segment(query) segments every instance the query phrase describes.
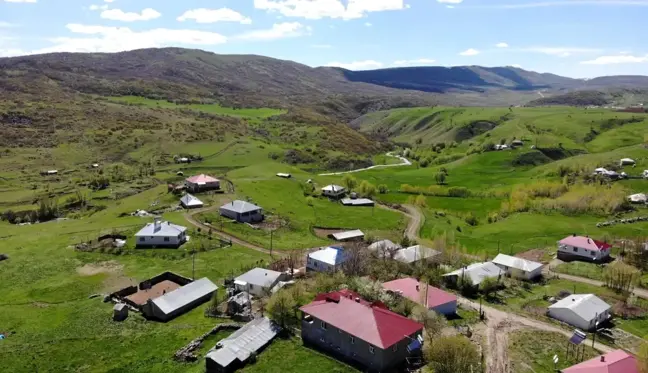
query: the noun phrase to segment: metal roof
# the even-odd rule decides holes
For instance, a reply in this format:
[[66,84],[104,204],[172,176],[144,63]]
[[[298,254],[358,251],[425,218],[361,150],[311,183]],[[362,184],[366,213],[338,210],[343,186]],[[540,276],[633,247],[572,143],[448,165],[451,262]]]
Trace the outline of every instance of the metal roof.
[[152,301],[160,310],[166,314],[169,314],[176,310],[205,296],[216,291],[218,287],[207,278],[201,278],[166,294],[152,300]]
[[578,236],[569,236],[559,241],[559,244],[564,245],[586,249],[593,251],[604,251],[610,249],[611,245],[607,244],[607,243],[595,240],[588,237]]
[[423,259],[427,259],[436,256],[440,254],[440,252],[424,246],[418,245],[398,250],[394,256],[394,260],[404,263],[412,263]]
[[349,231],[334,233],[332,234],[333,238],[339,241],[355,238],[359,238],[364,237],[364,233],[362,231],[358,230],[351,230],[353,231]]
[[484,263],[474,263],[464,268],[462,268],[444,275],[444,277],[455,276],[467,278],[471,280],[472,285],[476,286],[480,284],[485,278],[494,278],[499,276],[504,273],[501,269],[494,264],[490,262],[486,262]]
[[504,266],[521,270],[527,272],[532,272],[537,269],[542,267],[543,264],[536,262],[523,259],[503,254],[499,254],[491,261],[495,264],[503,265]]
[[337,185],[329,185],[327,186],[322,188],[323,191],[337,192],[341,192],[345,191],[345,188],[341,186]]
[[370,199],[365,198],[353,199],[349,198],[346,198],[341,201],[343,205],[354,206],[372,206],[376,203]]
[[173,237],[177,236],[181,233],[186,232],[187,228],[179,225],[173,224],[169,222],[154,222],[148,224],[138,232],[137,231],[136,236],[154,236]]
[[387,240],[383,240],[375,242],[368,247],[370,251],[375,251],[380,249],[383,250],[390,250],[388,251],[396,250],[400,250],[401,246],[391,241],[386,239]]
[[265,317],[251,321],[229,336],[219,342],[216,347],[208,352],[206,358],[211,360],[223,367],[229,366],[233,361],[237,359],[243,363],[249,358],[251,354],[256,352],[272,341],[272,340],[278,333],[281,328]]
[[203,206],[203,202],[201,200],[194,196],[190,194],[184,194],[186,195],[181,198],[181,202],[186,206]]
[[220,207],[225,210],[232,211],[238,213],[243,213],[257,211],[263,209],[258,206],[248,202],[239,200],[235,200]]
[[573,294],[557,302],[549,307],[549,309],[569,309],[584,320],[589,321],[595,319],[599,315],[609,310],[612,307],[593,294]]
[[208,175],[202,174],[200,174],[186,179],[187,182],[195,184],[200,184],[215,183],[219,182],[219,180],[215,178]]
[[594,358],[562,370],[561,373],[639,373],[639,370],[636,358],[623,350],[616,350]]
[[344,254],[344,249],[339,247],[328,247],[308,254],[308,258],[334,266],[342,264],[346,258]]
[[282,273],[276,271],[259,268],[255,268],[235,278],[236,282],[257,285],[263,287],[268,287],[278,280],[282,274]]

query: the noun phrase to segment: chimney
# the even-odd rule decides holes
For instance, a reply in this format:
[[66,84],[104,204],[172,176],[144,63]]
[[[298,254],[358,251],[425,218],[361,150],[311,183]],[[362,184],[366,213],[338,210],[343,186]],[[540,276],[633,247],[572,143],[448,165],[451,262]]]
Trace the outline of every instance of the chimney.
[[588,245],[589,243],[590,245],[591,241],[588,237]]
[[573,232],[572,237],[576,237],[576,234],[574,233]]
[[605,355],[601,355],[600,361],[603,362],[605,362]]
[[358,297],[356,297],[355,300],[356,303],[360,303],[360,298]]
[[156,232],[160,230],[161,226],[161,221],[160,217],[156,217],[154,220],[154,231]]
[[416,288],[416,290],[419,291],[420,289],[419,285],[417,283]]

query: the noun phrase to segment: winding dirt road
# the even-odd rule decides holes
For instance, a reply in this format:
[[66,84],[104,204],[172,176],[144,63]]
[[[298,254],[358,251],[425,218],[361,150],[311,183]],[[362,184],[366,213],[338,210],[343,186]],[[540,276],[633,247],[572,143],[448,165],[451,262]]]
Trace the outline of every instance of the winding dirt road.
[[396,155],[393,155],[391,152],[386,154],[387,156],[397,158],[401,160],[401,164],[380,165],[376,165],[364,168],[347,171],[340,172],[328,173],[319,174],[318,176],[331,176],[340,175],[359,172],[374,169],[393,167],[408,166],[413,165],[410,161],[404,157]]

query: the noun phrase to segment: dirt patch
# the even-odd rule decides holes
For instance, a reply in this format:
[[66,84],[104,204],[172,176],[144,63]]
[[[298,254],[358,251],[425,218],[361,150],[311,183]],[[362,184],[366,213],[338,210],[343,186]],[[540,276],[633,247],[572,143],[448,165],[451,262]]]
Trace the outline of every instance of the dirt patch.
[[115,261],[107,261],[103,262],[95,263],[90,263],[76,269],[78,273],[83,276],[92,276],[103,273],[114,273],[119,272],[123,269],[123,265]]
[[260,229],[266,231],[270,231],[279,229],[288,226],[288,222],[286,220],[280,219],[267,219],[262,222],[256,223],[251,223],[250,225],[255,229]]
[[138,292],[128,296],[127,299],[137,304],[142,305],[146,304],[149,299],[154,299],[181,287],[182,286],[170,280],[164,280],[152,286],[150,289],[140,290]]
[[546,251],[542,249],[534,249],[516,254],[515,257],[521,258],[523,259],[537,262],[542,263],[546,262],[545,258],[546,254]]

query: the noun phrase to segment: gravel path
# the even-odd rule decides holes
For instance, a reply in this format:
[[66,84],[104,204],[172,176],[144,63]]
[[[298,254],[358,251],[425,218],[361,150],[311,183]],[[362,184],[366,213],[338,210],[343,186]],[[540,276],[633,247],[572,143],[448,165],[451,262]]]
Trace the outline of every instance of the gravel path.
[[391,154],[393,153],[387,153],[386,156],[397,158],[401,160],[401,164],[381,165],[376,165],[364,168],[347,171],[331,173],[325,173],[317,175],[319,176],[330,176],[341,175],[350,173],[354,173],[368,170],[381,168],[394,167],[404,166],[408,166],[412,164],[409,160],[403,157],[396,155]]

